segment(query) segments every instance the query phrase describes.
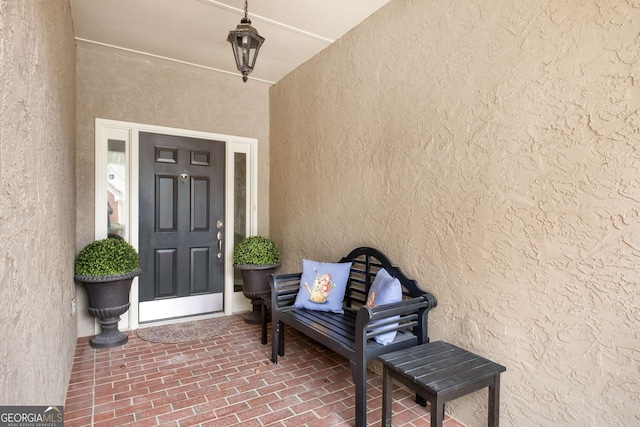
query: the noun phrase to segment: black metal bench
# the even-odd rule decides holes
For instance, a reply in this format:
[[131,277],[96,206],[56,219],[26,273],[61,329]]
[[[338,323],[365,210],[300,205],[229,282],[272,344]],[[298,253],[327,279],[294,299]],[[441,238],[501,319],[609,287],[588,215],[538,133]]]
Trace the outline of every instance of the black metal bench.
[[[278,356],[284,356],[284,325],[291,327],[349,360],[355,389],[356,426],[366,426],[366,400],[367,362],[384,354],[422,344],[428,342],[428,312],[437,305],[437,300],[433,295],[420,289],[416,281],[408,278],[379,251],[368,247],[359,247],[339,262],[353,262],[343,302],[344,314],[314,311],[293,306],[300,286],[301,273],[277,275],[269,275],[271,289],[272,341],[272,362],[278,364]],[[366,306],[367,294],[376,274],[381,268],[400,281],[403,288],[403,300],[398,303],[382,305],[371,308]],[[389,319],[388,324],[398,322],[396,340],[385,346],[377,343],[372,339],[382,332],[376,332],[375,328],[384,325],[385,320],[400,315],[400,319]],[[377,322],[373,328],[371,322]]]

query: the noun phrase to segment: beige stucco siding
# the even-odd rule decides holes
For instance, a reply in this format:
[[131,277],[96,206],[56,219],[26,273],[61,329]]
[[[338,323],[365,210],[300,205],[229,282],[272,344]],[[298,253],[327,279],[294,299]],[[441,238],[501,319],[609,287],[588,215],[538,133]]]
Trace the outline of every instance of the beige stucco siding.
[[[446,1],[395,0],[270,89],[271,235],[283,250],[284,271],[299,271],[301,258],[335,260],[360,244],[378,247],[440,300],[431,317],[431,336],[461,345],[504,364],[501,422],[504,426],[555,425],[571,426],[636,425],[640,423],[640,291],[640,150],[640,4],[636,1],[512,0],[450,2]],[[447,406],[453,415],[472,426],[483,424],[486,413],[486,393],[478,393]]]
[[72,302],[75,297],[73,266],[75,247],[75,50],[70,8],[67,1],[33,0],[10,0],[0,2],[0,405],[64,405],[76,340],[76,317],[72,315]]

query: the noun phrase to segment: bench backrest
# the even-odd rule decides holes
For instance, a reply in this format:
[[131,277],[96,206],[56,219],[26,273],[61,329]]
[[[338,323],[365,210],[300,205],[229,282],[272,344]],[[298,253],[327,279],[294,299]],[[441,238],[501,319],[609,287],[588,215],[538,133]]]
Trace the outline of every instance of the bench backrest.
[[345,293],[344,304],[345,306],[357,309],[365,304],[369,289],[373,282],[378,271],[383,268],[392,276],[400,281],[403,289],[403,293],[406,298],[410,298],[429,295],[428,293],[420,289],[416,281],[408,278],[404,274],[398,267],[394,266],[386,256],[376,249],[368,247],[359,247],[340,260],[340,262],[352,262],[351,272]]

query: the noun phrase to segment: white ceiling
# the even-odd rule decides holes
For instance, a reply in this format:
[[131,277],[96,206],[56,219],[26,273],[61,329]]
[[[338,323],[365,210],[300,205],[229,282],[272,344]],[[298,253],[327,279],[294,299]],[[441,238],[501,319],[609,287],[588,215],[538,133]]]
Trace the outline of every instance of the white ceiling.
[[[131,53],[155,56],[236,75],[241,79],[241,75],[236,69],[231,46],[226,40],[229,31],[235,28],[244,14],[244,0],[70,0],[76,41],[78,45],[100,48],[114,48]],[[254,70],[248,78],[273,84],[339,38],[385,4],[391,0],[250,0],[248,4],[249,17],[260,35],[266,39],[260,50]]]

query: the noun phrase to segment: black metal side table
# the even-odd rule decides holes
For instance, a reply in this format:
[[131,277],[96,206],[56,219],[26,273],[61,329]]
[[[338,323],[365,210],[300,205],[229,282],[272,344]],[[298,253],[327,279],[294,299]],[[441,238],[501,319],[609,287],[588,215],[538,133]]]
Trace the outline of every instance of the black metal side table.
[[386,354],[379,357],[383,364],[383,393],[382,426],[391,426],[392,407],[392,379],[398,381],[429,401],[431,406],[431,427],[441,427],[444,419],[444,412],[445,403],[485,387],[489,387],[488,400],[488,427],[499,427],[499,408],[500,374],[505,371],[505,367],[473,353],[443,341],[438,341]]

